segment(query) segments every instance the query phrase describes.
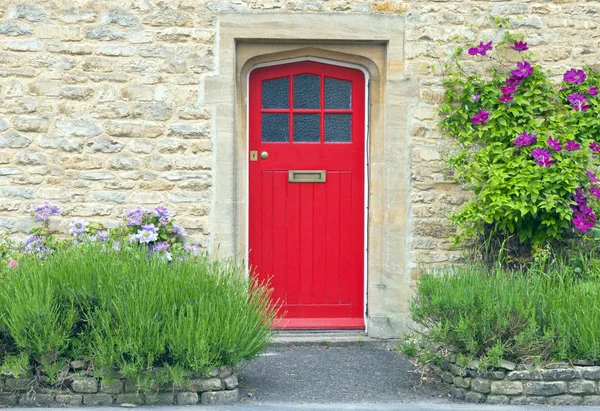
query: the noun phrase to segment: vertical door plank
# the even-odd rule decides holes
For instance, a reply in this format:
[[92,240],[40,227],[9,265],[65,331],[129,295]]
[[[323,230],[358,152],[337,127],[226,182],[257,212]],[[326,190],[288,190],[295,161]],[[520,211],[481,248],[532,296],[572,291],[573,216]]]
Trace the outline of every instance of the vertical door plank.
[[285,303],[287,291],[287,280],[286,276],[287,264],[287,226],[286,222],[287,194],[287,172],[277,171],[274,173],[273,188],[273,227],[262,227],[262,229],[269,230],[273,229],[273,236],[274,240],[273,245],[273,277],[271,283],[273,290],[273,299],[277,300],[281,303]]
[[313,294],[313,304],[324,304],[328,301],[326,297],[327,253],[328,245],[326,236],[327,224],[327,182],[325,183],[318,183],[314,185],[314,241]]
[[326,226],[327,234],[326,294],[328,304],[339,304],[339,277],[340,273],[339,258],[340,224],[339,213],[340,215],[340,173],[336,171],[328,173],[327,180],[327,222]]
[[314,262],[313,253],[314,250],[313,245],[314,238],[313,234],[314,196],[314,184],[306,183],[297,183],[300,187],[300,304],[312,304],[313,282],[313,266]]
[[352,217],[353,213],[352,205],[353,201],[352,178],[352,172],[348,171],[341,172],[340,191],[340,202],[341,206],[340,215],[340,273],[341,281],[340,294],[340,301],[343,305],[352,303],[351,296],[351,290],[355,285],[355,270],[351,263],[352,257],[352,245],[358,240],[354,237],[360,230],[353,230],[355,225],[363,222],[353,221]]
[[271,171],[262,171],[261,175],[262,179],[262,191],[261,212],[262,216],[261,220],[261,224],[258,228],[262,233],[262,256],[260,265],[261,277],[271,280],[273,275],[273,201],[273,179],[274,173]]
[[300,193],[299,184],[288,184],[287,213],[287,263],[286,280],[288,285],[287,290],[287,300],[288,304],[298,304],[299,300],[300,268]]

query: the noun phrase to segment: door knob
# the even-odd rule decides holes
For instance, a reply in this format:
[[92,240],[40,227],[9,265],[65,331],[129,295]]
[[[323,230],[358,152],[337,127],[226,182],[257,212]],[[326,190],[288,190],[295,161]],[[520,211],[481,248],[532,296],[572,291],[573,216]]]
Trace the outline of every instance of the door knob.
[[260,157],[262,160],[266,160],[268,157],[268,152],[264,151],[263,150],[260,154]]

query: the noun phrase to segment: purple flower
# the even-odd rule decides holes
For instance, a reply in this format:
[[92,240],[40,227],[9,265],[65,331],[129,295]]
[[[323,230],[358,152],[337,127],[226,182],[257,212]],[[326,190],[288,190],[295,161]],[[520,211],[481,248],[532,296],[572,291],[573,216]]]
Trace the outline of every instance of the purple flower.
[[548,150],[540,148],[537,148],[531,151],[531,153],[532,157],[537,160],[544,157],[550,157],[550,154]]
[[524,132],[521,135],[517,136],[513,143],[513,145],[515,145],[521,148],[522,147],[528,146],[535,143],[537,141],[537,137],[535,132],[530,133]]
[[129,226],[137,226],[142,224],[142,220],[141,216],[131,216],[127,222],[126,224]]
[[518,86],[522,82],[522,78],[513,76],[506,79],[505,81],[508,86]]
[[596,188],[598,187],[592,185],[589,190],[590,190],[590,194],[598,199],[600,199],[600,188]]
[[55,204],[46,201],[43,204],[35,206],[31,211],[31,212],[34,217],[35,221],[46,221],[52,216],[59,215],[62,211],[61,207]]
[[[596,216],[593,211],[591,207],[588,207],[587,197],[586,196],[582,189],[577,189],[575,193],[572,197],[576,204],[571,206],[572,209],[575,216],[572,221],[576,228],[583,233],[589,229],[593,227],[596,221]],[[598,192],[590,190],[595,197]]]
[[576,228],[583,233],[594,226],[596,220],[596,216],[592,211],[586,215],[579,213],[575,213],[575,217],[572,221]]
[[70,230],[69,228],[69,233],[76,237],[78,237],[82,236],[85,232],[86,228],[88,224],[86,221],[79,219],[80,220],[75,220],[72,224]]
[[473,95],[472,94],[471,99],[475,102],[476,102],[480,101],[481,95],[477,93]]
[[598,178],[597,178],[596,174],[593,173],[589,171],[585,173],[587,174],[586,175],[591,182],[595,183],[599,182]]
[[492,50],[493,46],[492,45],[492,41],[488,41],[490,42],[484,44],[483,42],[480,42],[479,46],[471,48],[468,50],[468,54],[473,55],[478,55],[485,56],[487,52],[488,51]]
[[536,161],[536,165],[546,167],[548,167],[553,164],[551,157],[542,157]]
[[163,218],[167,219],[171,217],[172,215],[168,210],[167,208],[162,206],[159,206],[154,209],[154,216],[162,219]]
[[504,94],[511,94],[515,92],[516,90],[516,85],[508,85],[500,88],[503,95]]
[[562,146],[559,140],[556,140],[551,137],[549,137],[547,141],[548,146],[555,151],[560,151],[562,150]]
[[479,124],[484,125],[485,125],[489,117],[489,112],[481,110],[473,116],[471,120],[473,125]]
[[194,244],[192,245],[184,244],[183,246],[183,250],[191,254],[196,255],[200,252],[200,248],[198,245]]
[[571,140],[566,142],[565,149],[568,151],[575,151],[580,149],[580,145],[577,143]]
[[129,234],[128,237],[128,241],[131,243],[138,241],[138,239],[137,234]]
[[146,224],[141,226],[142,230],[149,231],[156,234],[157,233],[157,229],[154,224]]
[[102,242],[104,242],[110,237],[110,233],[109,232],[105,230],[102,230],[97,233],[97,239]]
[[157,242],[153,248],[153,251],[158,252],[165,252],[169,250],[170,246],[168,243],[164,242]]
[[584,94],[580,93],[572,93],[567,97],[568,101],[572,104],[572,109],[575,110],[584,111],[588,109],[589,105],[587,104],[587,100]]
[[538,148],[533,150],[532,150],[531,154],[533,158],[537,160],[536,163],[537,165],[546,167],[550,166],[553,162],[551,159],[551,155],[548,150],[542,149],[543,148]]
[[596,153],[600,152],[600,145],[598,145],[595,141],[591,141],[593,142],[590,142],[589,147],[592,151]]
[[112,245],[112,248],[116,251],[121,251],[122,243],[118,241],[114,241]]
[[147,230],[139,230],[136,236],[136,238],[140,243],[144,243],[148,244],[148,243],[156,241],[159,235],[155,232]]
[[173,224],[172,228],[174,233],[181,236],[185,236],[187,235],[187,231],[182,227],[176,224]]
[[593,86],[589,88],[587,92],[589,95],[594,96],[598,95],[598,91],[597,87]]
[[515,42],[513,46],[511,48],[515,50],[520,52],[522,51],[526,51],[528,50],[528,46],[526,42],[520,41],[516,42]]
[[514,98],[511,94],[503,94],[502,96],[498,98],[498,102],[499,101],[503,103],[506,103],[515,99]]
[[517,62],[517,69],[511,71],[511,75],[516,78],[523,79],[527,77],[534,72],[534,70],[530,63],[526,61],[522,62]]
[[585,70],[577,70],[573,68],[564,73],[563,81],[566,82],[575,84],[579,84],[586,80],[587,77],[584,71]]
[[49,254],[51,254],[53,251],[49,249],[45,246],[43,237],[39,236],[31,235],[24,240],[25,252],[29,254],[36,254],[39,258],[43,258]]

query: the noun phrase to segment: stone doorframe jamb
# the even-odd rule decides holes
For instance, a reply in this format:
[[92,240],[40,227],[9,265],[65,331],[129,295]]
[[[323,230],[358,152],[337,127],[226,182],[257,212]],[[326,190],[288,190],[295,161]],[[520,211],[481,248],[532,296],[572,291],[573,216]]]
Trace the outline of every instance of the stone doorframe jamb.
[[213,142],[213,189],[211,209],[210,248],[221,255],[243,258],[246,250],[247,226],[246,89],[247,75],[255,64],[301,57],[315,57],[362,65],[371,75],[369,124],[370,130],[368,245],[368,328],[371,337],[391,338],[404,331],[410,294],[409,279],[410,228],[409,223],[410,194],[408,108],[417,102],[418,93],[416,81],[406,78],[404,71],[404,22],[402,17],[381,15],[265,13],[236,13],[218,15],[216,47],[216,72],[205,77],[201,89],[201,102],[212,106],[211,134]]

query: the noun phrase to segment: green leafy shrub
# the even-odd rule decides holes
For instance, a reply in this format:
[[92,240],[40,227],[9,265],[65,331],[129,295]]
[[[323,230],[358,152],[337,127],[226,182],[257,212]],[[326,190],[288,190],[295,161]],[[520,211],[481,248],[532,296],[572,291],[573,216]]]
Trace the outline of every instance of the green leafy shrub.
[[[445,85],[446,99],[440,110],[444,117],[440,123],[441,129],[457,143],[447,162],[460,183],[474,193],[472,197],[452,218],[458,229],[458,240],[472,239],[482,235],[496,234],[505,239],[513,236],[522,242],[539,249],[548,241],[559,240],[588,230],[595,225],[600,190],[596,176],[600,146],[600,99],[597,92],[600,87],[600,73],[591,68],[567,70],[561,83],[553,82],[550,72],[525,60],[530,54],[524,53],[528,48],[526,43],[507,35],[505,40],[495,45],[490,42],[471,48],[468,53],[483,64],[492,63],[487,75],[466,73],[462,63],[462,49],[458,49],[446,74]],[[509,70],[496,68],[507,65],[498,60],[502,53],[519,62]]]
[[234,364],[253,358],[270,342],[272,324],[276,311],[269,303],[270,291],[266,284],[259,284],[246,276],[241,268],[227,261],[215,260],[203,253],[192,259],[182,249],[180,255],[174,250],[173,263],[155,253],[150,255],[146,246],[127,242],[116,249],[109,239],[104,242],[87,242],[68,248],[55,250],[49,258],[25,258],[0,281],[1,328],[5,330],[7,355],[30,358],[32,368],[41,364],[48,374],[59,369],[66,359],[87,358],[93,360],[95,371],[103,375],[110,375],[116,371],[129,376],[139,375],[156,367],[166,367],[174,372],[205,372],[211,367]]
[[515,360],[525,357],[534,357],[540,359],[572,360],[581,359],[600,361],[600,301],[597,297],[600,290],[600,283],[593,279],[582,279],[575,276],[572,267],[562,265],[558,260],[541,272],[517,273],[500,269],[492,269],[479,265],[449,267],[424,273],[421,277],[411,308],[412,317],[415,322],[422,326],[427,339],[450,348],[458,353],[471,357],[483,357],[488,359],[491,366],[501,358]]

